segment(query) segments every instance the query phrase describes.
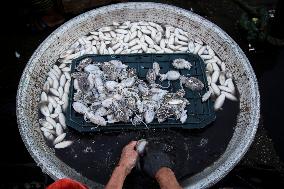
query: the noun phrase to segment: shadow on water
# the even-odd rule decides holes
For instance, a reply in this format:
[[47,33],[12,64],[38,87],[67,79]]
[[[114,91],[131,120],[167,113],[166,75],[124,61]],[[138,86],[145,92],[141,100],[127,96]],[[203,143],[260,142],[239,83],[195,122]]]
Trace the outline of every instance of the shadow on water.
[[[117,133],[81,134],[77,132],[70,130],[66,137],[76,141],[70,148],[60,150],[56,150],[57,157],[86,177],[98,183],[106,184],[115,166],[119,159],[123,147],[132,140],[138,140],[143,138],[168,145],[167,152],[175,162],[175,170],[177,178],[181,181],[186,178],[201,171],[209,166],[221,156],[225,150],[233,134],[236,123],[237,115],[239,111],[239,103],[233,102],[227,100],[224,105],[222,111],[218,111],[216,115],[217,117],[215,121],[203,129],[188,130],[174,129],[157,129],[134,131],[128,131]],[[158,188],[157,183],[142,172],[134,169],[131,174],[127,177],[124,188]]]

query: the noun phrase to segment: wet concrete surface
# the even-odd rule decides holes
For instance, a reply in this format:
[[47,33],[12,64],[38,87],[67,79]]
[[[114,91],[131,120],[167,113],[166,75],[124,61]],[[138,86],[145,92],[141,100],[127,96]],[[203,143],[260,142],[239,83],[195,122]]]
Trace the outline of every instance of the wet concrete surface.
[[[281,144],[284,144],[283,112],[283,101],[281,99],[284,89],[282,74],[284,70],[284,50],[280,48],[263,48],[262,51],[252,52],[248,52],[248,47],[246,42],[239,32],[236,26],[236,22],[242,12],[230,1],[223,0],[219,1],[192,1],[188,2],[172,1],[161,1],[171,3],[188,9],[192,8],[198,14],[205,17],[215,23],[223,29],[237,42],[247,55],[256,73],[259,82],[261,98],[261,119],[257,133],[254,142],[245,156],[239,164],[220,182],[212,188],[234,187],[245,188],[268,188],[273,185],[284,186],[284,167],[283,169],[284,149]],[[18,131],[15,112],[15,99],[18,82],[26,63],[38,45],[51,33],[53,29],[38,33],[33,33],[27,29],[25,15],[20,6],[15,18],[7,19],[3,24],[7,29],[1,37],[2,44],[5,44],[1,54],[5,57],[1,60],[0,77],[0,87],[1,91],[0,106],[0,113],[2,132],[3,137],[0,137],[1,151],[2,151],[0,167],[6,174],[1,178],[2,183],[0,188],[11,188],[16,185],[36,181],[42,183],[42,186],[53,181],[50,178],[42,173],[36,166],[25,148]],[[256,4],[263,4],[269,7],[273,6],[273,1],[269,3],[265,1],[250,1]],[[130,137],[119,144],[116,153],[126,144]],[[19,58],[15,58],[15,50],[20,54]]]

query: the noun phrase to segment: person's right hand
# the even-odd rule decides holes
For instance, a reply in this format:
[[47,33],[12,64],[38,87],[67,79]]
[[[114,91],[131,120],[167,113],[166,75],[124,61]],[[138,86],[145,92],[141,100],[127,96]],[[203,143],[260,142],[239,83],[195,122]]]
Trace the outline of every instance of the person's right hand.
[[162,167],[166,167],[172,169],[173,165],[172,161],[171,160],[168,155],[164,152],[163,152],[162,148],[158,149],[152,149],[150,144],[146,149],[146,152],[143,158],[144,166],[143,164],[143,169],[147,174],[153,178],[154,178],[156,174]]
[[135,147],[137,143],[137,141],[131,141],[129,144],[124,147],[122,151],[120,160],[118,164],[124,168],[126,169],[126,174],[129,174],[132,169],[135,165],[138,157],[138,154],[136,150],[135,151]]

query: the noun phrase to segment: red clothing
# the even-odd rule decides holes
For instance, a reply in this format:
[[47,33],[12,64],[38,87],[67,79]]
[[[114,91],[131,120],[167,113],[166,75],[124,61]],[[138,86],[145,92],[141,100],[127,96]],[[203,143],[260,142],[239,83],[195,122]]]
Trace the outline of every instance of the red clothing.
[[65,178],[64,179],[60,179],[56,181],[47,187],[46,189],[88,189],[88,187],[77,181],[71,179]]

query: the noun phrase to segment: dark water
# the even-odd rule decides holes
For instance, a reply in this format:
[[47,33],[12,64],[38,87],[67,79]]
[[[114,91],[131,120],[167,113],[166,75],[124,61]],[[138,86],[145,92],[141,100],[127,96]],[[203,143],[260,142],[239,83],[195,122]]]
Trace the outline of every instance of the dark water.
[[[71,130],[67,135],[68,139],[75,140],[74,144],[70,147],[65,149],[56,150],[57,157],[86,177],[99,183],[106,184],[115,166],[119,159],[123,147],[132,140],[137,140],[144,138],[157,142],[166,144],[169,147],[167,152],[175,162],[175,170],[177,177],[180,181],[192,175],[201,171],[218,159],[225,150],[233,134],[234,128],[236,124],[236,119],[239,109],[239,103],[233,102],[227,100],[224,105],[222,111],[218,111],[216,120],[212,123],[203,129],[194,130],[168,129],[145,130],[139,131],[131,131],[116,133],[92,134],[81,134]],[[135,169],[132,172],[126,179],[124,187],[133,189],[138,188],[158,188],[157,183],[142,172]]]

